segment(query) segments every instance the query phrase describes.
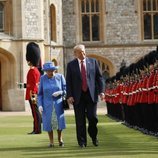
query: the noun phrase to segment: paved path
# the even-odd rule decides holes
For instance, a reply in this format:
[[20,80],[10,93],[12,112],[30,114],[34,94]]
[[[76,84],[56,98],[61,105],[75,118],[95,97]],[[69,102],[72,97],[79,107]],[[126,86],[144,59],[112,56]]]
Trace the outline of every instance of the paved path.
[[[31,111],[29,105],[28,104],[25,108],[25,111],[23,112],[19,111],[21,112],[16,111],[18,112],[0,112],[0,117],[3,116],[26,116],[31,115]],[[98,105],[97,114],[103,115],[107,113],[106,106],[106,104],[102,102],[99,102]],[[74,112],[73,107],[70,107],[70,110],[66,110],[65,113],[65,115],[74,115]]]

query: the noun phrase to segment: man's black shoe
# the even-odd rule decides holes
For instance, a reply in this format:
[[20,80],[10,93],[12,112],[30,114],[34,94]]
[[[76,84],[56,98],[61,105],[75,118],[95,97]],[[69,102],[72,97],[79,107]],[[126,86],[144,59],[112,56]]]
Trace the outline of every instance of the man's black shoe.
[[99,144],[98,140],[96,139],[92,141],[94,146],[98,146]]
[[85,148],[87,146],[85,144],[81,144],[80,146],[79,144],[80,148]]

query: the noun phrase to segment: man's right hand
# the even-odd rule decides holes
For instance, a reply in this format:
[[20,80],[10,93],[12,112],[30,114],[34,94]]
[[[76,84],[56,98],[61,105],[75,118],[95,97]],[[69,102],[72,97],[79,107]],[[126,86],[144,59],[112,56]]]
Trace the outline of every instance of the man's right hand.
[[72,104],[72,106],[74,102],[74,98],[73,97],[69,97],[67,100],[68,104]]

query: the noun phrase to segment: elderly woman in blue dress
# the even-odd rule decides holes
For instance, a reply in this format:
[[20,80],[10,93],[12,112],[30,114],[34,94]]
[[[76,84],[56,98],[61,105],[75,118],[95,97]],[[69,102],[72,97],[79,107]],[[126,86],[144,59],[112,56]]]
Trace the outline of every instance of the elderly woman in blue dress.
[[43,126],[43,130],[48,132],[48,134],[50,142],[49,147],[54,147],[54,141],[53,134],[53,130],[57,130],[59,146],[64,146],[64,144],[62,138],[62,130],[66,128],[65,122],[64,111],[62,103],[62,96],[65,95],[66,91],[66,84],[64,76],[62,74],[56,73],[56,71],[58,67],[55,66],[54,67],[52,62],[48,62],[43,65],[43,71],[45,71],[47,73],[40,77],[40,82],[38,94],[38,104],[39,110],[42,115]]

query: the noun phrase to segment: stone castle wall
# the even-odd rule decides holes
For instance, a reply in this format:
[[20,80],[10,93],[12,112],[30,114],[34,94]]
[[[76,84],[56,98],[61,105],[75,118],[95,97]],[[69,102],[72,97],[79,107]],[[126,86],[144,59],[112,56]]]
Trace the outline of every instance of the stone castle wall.
[[[102,30],[104,38],[102,43],[97,45],[92,43],[89,45],[85,44],[87,48],[87,53],[93,53],[104,57],[113,63],[115,68],[114,72],[117,72],[119,69],[123,58],[128,65],[136,61],[141,57],[147,53],[155,48],[156,44],[150,45],[150,43],[146,43],[141,40],[141,29],[140,31],[141,25],[140,12],[139,8],[140,2],[139,0],[104,0],[104,5],[103,26]],[[78,32],[78,14],[76,13],[77,1],[69,0],[63,0],[63,13],[64,11],[63,18],[63,35],[64,45],[68,47],[66,52],[67,58],[67,62],[73,58],[72,48],[76,44],[82,42],[77,40],[78,38],[76,32]]]

